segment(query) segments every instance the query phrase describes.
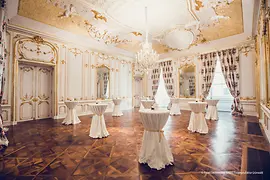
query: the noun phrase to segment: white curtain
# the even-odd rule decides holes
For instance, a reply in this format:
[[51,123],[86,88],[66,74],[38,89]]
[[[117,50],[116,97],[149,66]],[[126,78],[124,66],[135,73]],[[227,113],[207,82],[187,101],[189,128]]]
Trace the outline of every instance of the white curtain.
[[233,116],[234,115],[242,115],[243,113],[243,109],[240,102],[240,85],[239,78],[240,80],[239,65],[239,53],[237,49],[235,48],[231,49],[229,49],[218,52],[218,54],[220,58],[221,66],[222,70],[225,80],[227,86],[230,91],[231,94],[234,98],[234,100],[231,108]]
[[5,7],[6,2],[5,0],[1,0],[0,3],[0,26],[1,26],[0,29],[0,150],[1,150],[8,145],[8,141],[6,137],[5,133],[7,130],[8,129],[3,127],[2,111],[1,102],[2,104],[4,89],[5,79],[4,75],[5,71],[6,51],[6,24],[6,5]]
[[152,80],[152,90],[153,96],[154,98],[156,94],[158,89],[159,84],[160,74],[161,74],[160,71],[159,67],[155,68],[152,70],[151,78]]
[[[164,80],[163,76],[160,76],[159,79],[159,84],[156,95],[155,96],[155,100],[158,105],[160,106],[158,107],[164,107],[166,108],[170,102],[170,97],[169,97],[166,89]],[[160,74],[163,74],[163,71],[161,67],[161,69]]]
[[172,62],[171,60],[169,61],[162,62],[161,61],[160,66],[162,69],[163,73],[162,73],[166,89],[169,96],[169,97],[173,97],[174,95],[174,85],[173,68]]

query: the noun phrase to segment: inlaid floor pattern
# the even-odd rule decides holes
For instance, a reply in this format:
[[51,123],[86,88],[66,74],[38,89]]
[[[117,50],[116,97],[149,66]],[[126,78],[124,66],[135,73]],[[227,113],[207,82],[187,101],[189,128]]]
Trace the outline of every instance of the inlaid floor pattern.
[[[182,116],[171,116],[168,121],[164,129],[166,138],[170,144],[174,158],[174,165],[159,171],[151,169],[146,165],[138,163],[138,157],[144,129],[140,120],[140,116],[137,110],[125,111],[123,117],[111,117],[111,113],[105,114],[105,120],[110,136],[103,139],[93,139],[89,137],[89,129],[91,120],[90,116],[79,117],[82,122],[77,125],[73,125],[65,126],[61,124],[62,120],[54,120],[50,119],[33,121],[21,123],[9,128],[8,137],[10,144],[0,159],[0,179],[93,179],[104,180],[102,179],[137,180],[143,180],[150,179],[154,180],[165,179],[173,180],[180,179],[205,180],[218,179],[240,179],[239,171],[247,169],[243,165],[243,160],[249,164],[247,155],[243,155],[244,150],[248,148],[253,148],[263,150],[269,153],[269,144],[263,135],[247,134],[253,130],[248,129],[248,122],[258,123],[257,117],[233,117],[228,113],[219,113],[220,117],[218,121],[207,121],[209,128],[209,133],[205,135],[201,135],[197,133],[190,133],[187,129],[190,116],[190,111],[182,111]],[[254,127],[250,125],[249,128]]]

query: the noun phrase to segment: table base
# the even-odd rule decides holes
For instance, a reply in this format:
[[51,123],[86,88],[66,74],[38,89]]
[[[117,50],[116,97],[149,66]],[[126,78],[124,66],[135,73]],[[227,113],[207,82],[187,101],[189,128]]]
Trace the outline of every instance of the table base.
[[75,109],[71,110],[68,110],[67,115],[63,122],[61,123],[65,125],[77,124],[81,122],[78,117]]
[[170,115],[175,116],[181,115],[181,113],[179,112],[177,113],[174,112],[170,113]]
[[208,106],[207,112],[205,118],[209,120],[218,120],[218,116],[217,107],[215,106]]
[[92,118],[92,120],[90,130],[89,136],[93,138],[103,138],[109,136],[109,134],[106,128],[105,119],[104,121],[104,116],[102,115],[103,116],[94,115]]
[[180,109],[178,105],[179,104],[172,104],[172,107],[170,109],[170,115],[181,115]]
[[122,111],[120,109],[120,105],[115,105],[114,110],[112,114],[112,116],[119,117],[123,115]]
[[169,146],[166,140],[162,135],[160,138],[160,133],[158,132],[154,132],[144,131],[144,133],[142,145],[140,152],[139,161],[139,163],[146,163],[151,168],[159,170],[163,168],[168,165],[173,165],[173,158],[170,147]]
[[192,112],[191,115],[189,123],[188,130],[189,130],[193,132],[197,132],[203,134],[207,134],[208,132],[208,128],[207,124],[205,120],[205,117],[203,113],[196,113]]

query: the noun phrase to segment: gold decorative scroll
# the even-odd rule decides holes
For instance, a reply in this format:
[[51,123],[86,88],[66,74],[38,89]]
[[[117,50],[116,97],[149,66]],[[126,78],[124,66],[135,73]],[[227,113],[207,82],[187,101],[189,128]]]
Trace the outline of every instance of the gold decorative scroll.
[[75,56],[79,55],[83,53],[84,52],[79,49],[75,48],[70,48],[69,51],[75,55],[73,56]]
[[94,15],[94,18],[98,20],[102,20],[106,22],[107,22],[107,18],[104,16],[100,14],[102,13],[99,13],[99,12],[95,10],[91,10],[91,11]]
[[125,39],[121,39],[120,40],[119,35],[113,35],[106,30],[100,31],[98,28],[91,24],[87,21],[85,21],[85,25],[87,29],[87,30],[91,37],[92,37],[98,41],[103,42],[106,44],[117,44],[130,42],[129,40]]
[[[20,60],[33,61],[40,62],[44,62],[54,64],[56,64],[57,53],[55,52],[57,51],[54,46],[50,43],[46,41],[44,41],[41,37],[37,36],[34,37],[30,39],[20,39],[18,42],[18,59]],[[36,55],[36,57],[33,57],[31,58],[25,54],[28,52],[37,54]],[[49,55],[47,54],[51,54],[50,59],[43,59],[42,60],[41,55]],[[36,46],[35,48],[31,48],[26,46],[27,43],[31,43]],[[48,51],[44,51],[40,48],[43,46],[43,47],[47,47],[49,49]]]

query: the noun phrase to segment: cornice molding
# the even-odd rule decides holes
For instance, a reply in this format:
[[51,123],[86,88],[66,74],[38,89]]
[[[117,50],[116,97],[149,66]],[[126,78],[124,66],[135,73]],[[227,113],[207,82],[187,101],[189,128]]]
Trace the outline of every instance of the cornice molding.
[[[7,26],[7,30],[19,33],[24,34],[31,36],[39,36],[45,39],[47,39],[58,42],[58,43],[62,43],[66,45],[77,46],[79,45],[73,42],[67,41],[62,38],[49,34],[37,31],[23,27],[17,25],[9,24]],[[123,59],[129,61],[133,61],[133,58],[131,57],[117,54],[113,54],[103,51],[96,49],[91,48],[86,46],[80,45],[82,47],[87,50],[91,49],[91,52],[94,52],[102,54],[106,54],[106,55],[115,57],[118,59]]]

